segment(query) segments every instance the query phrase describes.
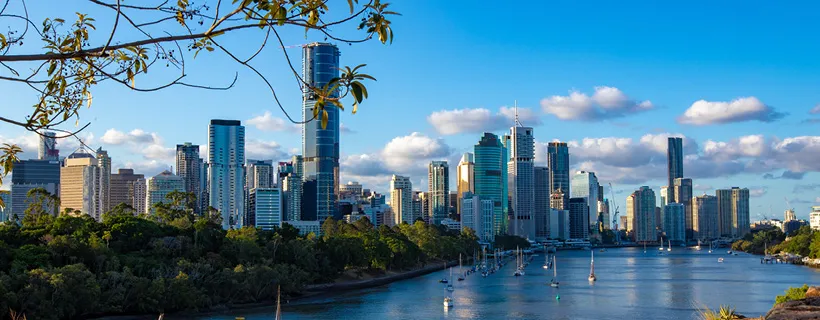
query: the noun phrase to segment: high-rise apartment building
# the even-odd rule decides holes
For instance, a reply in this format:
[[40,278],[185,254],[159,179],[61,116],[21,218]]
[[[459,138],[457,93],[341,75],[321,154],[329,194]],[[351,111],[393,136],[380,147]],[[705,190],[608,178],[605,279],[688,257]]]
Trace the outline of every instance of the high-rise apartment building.
[[111,164],[111,159],[106,151],[99,147],[96,153],[97,165],[99,169],[99,180],[97,192],[98,192],[98,209],[101,214],[108,212],[110,209],[110,186]]
[[59,151],[56,147],[56,133],[51,131],[45,131],[39,136],[38,153],[38,160],[59,160]]
[[[339,77],[339,49],[333,44],[316,42],[303,46],[303,60],[302,79],[311,86],[304,86],[303,95],[303,118],[306,122],[303,127],[302,153],[303,157],[303,180],[315,182],[315,193],[309,195],[306,187],[303,200],[316,203],[305,204],[302,211],[311,210],[316,212],[302,212],[307,216],[316,216],[319,221],[323,221],[328,217],[333,217],[338,210],[337,198],[338,200],[340,141],[340,113],[338,108],[329,107],[324,110],[328,115],[326,127],[322,128],[320,119],[313,120],[313,110],[316,99],[315,92],[309,87],[322,87],[332,79]],[[313,183],[307,185],[313,190]]]
[[687,178],[677,178],[673,181],[674,191],[673,189],[674,202],[683,204],[686,218],[686,227],[687,241],[694,240],[694,227],[692,213],[693,184],[691,179]]
[[663,229],[665,236],[665,238],[677,244],[685,243],[685,218],[684,205],[677,203],[670,203],[665,205],[664,209],[662,211]]
[[535,199],[534,142],[533,129],[529,127],[515,126],[510,129],[508,172],[509,190],[513,213],[510,223],[510,234],[517,235],[529,239],[535,239]]
[[720,232],[718,220],[718,201],[716,196],[707,195],[695,196],[692,201],[692,210],[694,233],[694,239],[703,240],[708,240],[715,239],[720,237]]
[[29,205],[28,192],[33,189],[38,188],[42,188],[54,195],[58,195],[60,182],[61,172],[60,162],[56,160],[24,160],[15,162],[11,179],[10,202],[6,203],[6,211],[8,218],[15,216],[21,222],[25,212]]
[[719,230],[721,237],[732,237],[733,224],[732,213],[733,204],[732,195],[732,189],[717,189],[716,194],[718,209],[718,218]]
[[579,197],[577,198],[570,198],[568,205],[569,221],[570,230],[569,231],[569,239],[589,239],[588,214],[588,197]]
[[461,223],[463,228],[471,228],[475,233],[481,242],[489,243],[493,243],[495,238],[494,227],[494,218],[493,201],[488,199],[483,199],[479,196],[468,191],[463,194],[462,205],[463,210]]
[[812,211],[809,215],[809,221],[810,227],[814,230],[820,230],[820,206],[812,206]]
[[246,162],[246,186],[247,190],[255,188],[271,188],[275,185],[275,181],[273,179],[273,160],[254,160],[248,159]]
[[172,192],[176,191],[181,192],[185,192],[185,183],[183,178],[176,175],[167,170],[166,170],[148,179],[146,185],[146,210],[152,213],[156,212],[154,206],[156,203],[168,203],[167,195]]
[[493,201],[494,233],[497,235],[506,232],[507,225],[508,203],[507,176],[507,150],[498,136],[491,133],[484,133],[478,143],[474,146],[475,164],[474,174],[475,180],[475,194],[479,195],[482,199],[488,199]]
[[551,198],[549,182],[549,168],[541,166],[536,166],[534,169],[534,201],[535,223],[535,239],[541,241],[550,239],[550,204]]
[[110,178],[110,204],[112,208],[123,203],[132,207],[137,214],[146,213],[146,181],[143,174],[134,174],[133,169],[120,168],[116,174],[112,174]]
[[794,209],[786,209],[784,213],[784,222],[793,221],[793,220],[797,220],[796,217]]
[[604,199],[603,201],[599,200],[598,203],[598,208],[601,225],[602,230],[607,230],[611,229],[610,210],[609,199]]
[[209,130],[208,167],[209,189],[209,205],[221,213],[223,229],[240,228],[245,217],[244,194],[245,176],[244,172],[245,150],[245,131],[239,120],[222,120],[216,119],[210,121]]
[[[660,189],[660,207],[664,209],[666,205],[670,203],[668,196],[669,196],[669,187],[667,186],[662,186]],[[674,203],[674,201],[671,202]]]
[[457,170],[457,212],[460,216],[462,212],[461,207],[464,193],[467,192],[475,193],[475,180],[474,176],[475,162],[473,153],[464,153],[458,165]]
[[271,230],[282,226],[282,210],[281,193],[278,187],[271,187],[267,188],[254,188],[250,190],[248,204],[248,211],[252,225],[263,230]]
[[598,210],[597,206],[599,186],[597,178],[594,172],[578,171],[572,176],[571,185],[572,198],[578,198],[583,197],[587,198],[587,202],[588,206],[587,211],[587,220],[588,229],[598,231]]
[[301,213],[303,185],[302,177],[298,173],[299,156],[294,156],[292,162],[279,162],[278,167],[278,186],[281,192],[282,212],[283,221],[296,221],[301,220]]
[[97,160],[92,154],[81,151],[77,151],[68,157],[60,171],[60,196],[61,202],[60,211],[63,212],[67,209],[71,209],[90,216],[99,221],[101,217],[101,211],[99,207],[99,195],[100,171]]
[[[449,211],[449,198],[450,194],[449,189],[449,167],[447,161],[432,161],[428,167],[428,186],[430,213],[431,216],[427,218],[428,222],[435,225],[440,224],[442,220],[448,217]],[[407,195],[413,195],[411,193]]]
[[658,240],[657,236],[655,216],[656,200],[654,191],[647,186],[643,186],[633,193],[627,201],[628,216],[631,217],[636,242],[653,242]]
[[550,197],[550,208],[558,210],[568,210],[568,197],[564,194],[563,190],[559,188],[552,193]]
[[393,175],[390,182],[390,204],[393,214],[391,221],[390,226],[398,225],[404,222],[410,224],[414,223],[413,202],[413,197],[412,184],[409,177]]
[[750,232],[750,216],[749,193],[749,189],[745,188],[731,187],[732,195],[732,237],[736,239],[741,238]]
[[[569,153],[567,143],[563,142],[551,142],[548,144],[547,165],[550,171],[550,182],[551,194],[555,194],[558,189],[561,189],[565,198],[562,202],[562,204],[568,204],[571,192],[570,182],[569,159]],[[560,210],[566,209],[566,207],[561,208],[551,207]]]
[[[683,172],[683,153],[682,138],[678,137],[669,137],[668,140],[667,154],[668,170],[668,181],[667,185],[671,188],[675,185],[675,179],[684,177]],[[667,189],[667,200],[676,199],[671,193],[675,190]],[[689,198],[691,199],[691,194]]]
[[176,145],[176,165],[177,175],[183,179],[185,187],[185,192],[192,193],[196,198],[196,205],[193,211],[198,214],[204,211],[206,204],[202,193],[203,189],[202,187],[204,179],[202,179],[204,171],[203,160],[200,156],[199,151],[199,145],[195,145],[189,142]]

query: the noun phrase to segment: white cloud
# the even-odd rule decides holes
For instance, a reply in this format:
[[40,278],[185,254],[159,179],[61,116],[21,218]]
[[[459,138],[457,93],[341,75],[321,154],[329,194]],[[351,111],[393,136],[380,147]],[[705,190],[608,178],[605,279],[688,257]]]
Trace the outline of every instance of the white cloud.
[[[514,125],[515,111],[513,107],[502,106],[496,114],[486,108],[443,110],[434,112],[427,117],[427,121],[434,127],[439,134],[446,135],[450,135],[462,133],[473,133],[490,132],[509,128]],[[541,124],[539,116],[532,109],[519,107],[518,110],[519,121],[525,126],[537,126]]]
[[698,125],[706,125],[750,121],[772,122],[785,116],[785,114],[775,111],[772,107],[765,104],[755,97],[742,97],[728,102],[720,101],[712,102],[704,100],[697,101],[688,108],[683,115],[678,118],[678,122],[683,124]]
[[809,112],[811,114],[820,114],[820,104],[816,104]]
[[767,188],[765,187],[753,187],[749,188],[749,193],[750,197],[761,197],[767,193]]
[[711,140],[707,140],[704,145],[704,156],[721,160],[732,160],[745,157],[759,157],[767,153],[769,148],[763,135],[750,135],[744,136],[737,139],[730,140],[729,142],[718,142]]
[[611,118],[624,116],[650,110],[655,108],[651,101],[638,101],[632,100],[616,87],[600,86],[595,88],[595,92],[591,97],[578,91],[570,91],[569,96],[552,96],[541,100],[541,106],[543,111],[548,114],[551,114],[562,120],[572,120],[593,121],[606,120]]
[[278,117],[274,117],[270,111],[265,111],[262,115],[254,117],[250,119],[246,120],[246,124],[256,127],[259,131],[278,132],[284,131],[295,132],[301,132],[301,126],[297,125]]
[[411,166],[427,165],[420,161],[423,160],[433,160],[447,158],[451,153],[451,148],[441,139],[435,139],[414,131],[411,135],[394,138],[388,142],[381,153],[384,160],[388,167],[394,170],[401,170]]
[[174,161],[175,157],[175,148],[167,148],[161,145],[157,144],[152,144],[142,149],[141,153],[142,153],[144,158],[150,160],[163,160],[170,163]]
[[23,159],[36,158],[37,156],[40,138],[40,136],[35,133],[26,133],[28,134],[21,135],[14,137],[7,137],[0,134],[0,145],[7,144],[16,145],[22,149],[22,153],[18,154],[18,158]]
[[146,179],[154,176],[165,170],[170,170],[171,166],[169,163],[156,160],[148,160],[146,161],[127,161],[116,167],[119,168],[129,168],[134,169],[135,173],[144,175]]
[[281,145],[274,141],[266,141],[255,139],[247,139],[245,145],[245,151],[246,159],[267,160],[271,160],[278,161],[287,159],[289,156],[287,152],[283,151]]
[[135,129],[127,133],[111,128],[105,132],[101,139],[103,143],[111,145],[134,144],[161,144],[162,142],[158,135],[155,133],[149,133],[139,129]]

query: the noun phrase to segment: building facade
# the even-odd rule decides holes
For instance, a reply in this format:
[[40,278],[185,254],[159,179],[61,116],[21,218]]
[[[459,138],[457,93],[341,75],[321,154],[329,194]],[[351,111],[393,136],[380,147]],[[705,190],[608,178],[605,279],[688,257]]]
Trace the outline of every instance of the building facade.
[[493,216],[494,214],[493,201],[489,199],[481,199],[481,197],[468,191],[463,194],[462,205],[462,227],[472,229],[481,242],[489,243],[493,243],[495,238],[494,227],[494,221]]
[[511,128],[509,151],[508,172],[509,190],[513,211],[510,223],[510,234],[517,235],[529,239],[536,239],[535,187],[534,154],[534,141],[533,129],[529,127],[515,126]]
[[[669,137],[668,140],[667,154],[668,168],[668,181],[667,185],[671,188],[675,185],[675,179],[682,178],[684,177],[683,172],[683,151],[682,138],[678,137]],[[671,193],[675,190],[667,189],[667,199],[670,201],[676,197]],[[689,198],[691,199],[691,194]]]
[[[303,208],[303,216],[315,216],[318,221],[323,221],[328,217],[333,217],[338,210],[337,202],[339,191],[340,123],[340,115],[339,108],[329,107],[323,110],[327,115],[326,127],[323,128],[321,119],[314,120],[313,109],[317,98],[312,90],[308,86],[304,86],[303,97],[303,119],[305,123],[302,127],[303,138],[302,142],[303,170],[302,176],[305,181],[309,180],[315,182],[315,196],[303,197],[303,201],[315,201],[315,203],[305,204]],[[322,87],[334,78],[339,77],[339,65],[340,51],[334,44],[316,42],[303,46],[302,77],[303,81],[313,87]],[[316,212],[304,212],[309,209]]]
[[110,180],[110,201],[112,208],[124,203],[132,207],[137,214],[146,213],[146,181],[143,174],[134,174],[133,169],[121,168],[116,174],[112,174]]
[[717,196],[705,195],[694,197],[692,201],[692,210],[694,234],[694,239],[701,240],[708,240],[720,238],[718,203]]
[[61,171],[60,162],[56,160],[22,160],[15,163],[11,179],[12,183],[9,195],[11,201],[6,203],[7,208],[5,210],[8,219],[15,216],[21,222],[25,212],[29,205],[28,196],[29,191],[36,188],[42,188],[54,195],[59,195]]
[[582,197],[587,198],[587,202],[588,206],[587,211],[587,225],[590,230],[598,230],[598,210],[597,206],[599,186],[597,178],[594,172],[581,171],[577,171],[573,176],[571,180],[571,186],[572,198],[578,198]]
[[673,182],[673,189],[674,203],[683,203],[686,217],[686,227],[687,241],[695,239],[694,234],[694,226],[692,212],[693,184],[691,179],[687,178],[676,178]]
[[279,162],[278,167],[278,187],[280,187],[283,212],[283,221],[294,221],[301,220],[301,213],[303,185],[302,177],[298,173],[298,167],[294,164],[298,163],[298,156],[295,155],[292,162]]
[[474,146],[475,164],[475,169],[474,173],[475,181],[475,193],[483,199],[493,200],[494,219],[493,230],[496,235],[506,232],[507,225],[508,205],[507,174],[507,151],[501,140],[497,135],[490,133],[484,133],[478,143]]
[[[430,216],[425,218],[428,223],[436,225],[440,224],[442,220],[448,217],[450,203],[449,198],[450,194],[449,189],[449,167],[447,161],[432,161],[428,167],[428,192],[429,212]],[[412,191],[407,195],[412,196]]]
[[77,151],[68,157],[60,171],[60,196],[61,202],[60,211],[63,212],[69,209],[88,215],[99,221],[101,217],[101,211],[99,207],[99,178],[100,172],[97,159],[89,153]]
[[635,238],[635,242],[654,242],[658,240],[657,235],[655,216],[656,200],[654,191],[647,186],[643,186],[632,194],[632,213]]
[[[569,153],[567,143],[563,142],[550,142],[548,145],[547,161],[548,160],[547,166],[550,171],[550,182],[551,194],[555,194],[560,188],[565,198],[562,203],[567,205],[571,193],[569,164]],[[559,208],[557,207],[551,207],[556,209],[563,210],[567,208],[565,207]]]
[[203,180],[202,178],[204,169],[203,160],[200,156],[199,151],[199,145],[194,145],[188,141],[184,143],[176,145],[176,165],[177,175],[183,178],[185,188],[185,192],[192,193],[196,198],[196,204],[194,211],[198,214],[204,211],[207,205],[203,200],[202,190]]
[[535,227],[535,239],[539,241],[550,239],[550,206],[551,198],[549,182],[549,167],[537,166],[534,169],[534,193]]
[[241,228],[245,216],[244,195],[245,175],[244,171],[245,153],[245,131],[239,120],[220,120],[216,119],[210,121],[209,130],[208,169],[209,191],[209,205],[220,212],[224,229]]
[[469,152],[463,154],[457,168],[457,192],[456,196],[457,202],[457,212],[460,216],[462,212],[461,207],[464,193],[466,192],[475,193],[475,180],[474,175],[475,165],[474,154]]
[[588,198],[584,197],[579,197],[577,198],[571,198],[568,205],[569,209],[569,223],[570,227],[569,236],[570,239],[589,239],[589,229],[587,221],[588,217],[588,203],[587,205]]
[[665,205],[662,211],[663,229],[666,239],[676,244],[685,243],[685,214],[683,205],[678,203],[670,203]]
[[812,211],[809,215],[810,219],[809,223],[810,227],[814,230],[820,230],[820,206],[812,206]]
[[148,212],[155,213],[156,211],[154,205],[158,203],[164,203],[168,202],[167,195],[172,192],[176,191],[181,192],[185,192],[185,183],[183,178],[176,175],[167,170],[166,170],[148,179],[146,186],[146,202],[145,206]]
[[731,187],[732,195],[732,237],[736,239],[741,238],[750,232],[750,216],[749,193],[749,189],[745,188]]
[[716,194],[718,209],[718,222],[721,237],[731,237],[733,233],[732,211],[733,206],[732,193],[732,189],[716,189]]
[[393,175],[390,182],[390,206],[392,210],[393,216],[388,226],[400,225],[403,221],[409,224],[414,224],[415,217],[413,210],[413,197],[412,184],[409,177]]
[[257,188],[251,189],[249,195],[248,208],[249,214],[252,218],[253,226],[265,230],[271,230],[282,226],[282,202],[280,189],[276,187],[271,187],[267,188]]
[[555,239],[564,240],[569,239],[570,221],[570,215],[568,210],[564,210],[550,209],[550,234],[549,232],[550,239]]
[[53,160],[55,161],[59,160],[59,151],[56,146],[57,146],[56,139],[56,133],[51,131],[44,131],[39,135],[38,154],[38,160]]
[[111,164],[111,159],[106,151],[99,147],[96,153],[97,165],[99,169],[99,175],[98,177],[99,181],[97,190],[98,194],[97,200],[98,202],[97,206],[100,213],[100,215],[109,211],[111,207],[110,204],[110,186]]

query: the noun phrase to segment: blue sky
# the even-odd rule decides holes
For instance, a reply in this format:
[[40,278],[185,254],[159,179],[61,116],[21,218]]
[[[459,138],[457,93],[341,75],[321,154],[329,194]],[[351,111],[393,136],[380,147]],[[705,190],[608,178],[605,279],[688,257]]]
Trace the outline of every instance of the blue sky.
[[[810,206],[820,200],[820,121],[820,114],[809,114],[820,102],[820,36],[817,32],[820,19],[820,4],[808,1],[780,5],[761,1],[689,1],[685,3],[646,1],[536,1],[531,3],[503,5],[493,1],[394,1],[393,8],[404,16],[394,18],[395,42],[388,47],[374,42],[351,46],[340,44],[342,65],[368,64],[366,71],[379,79],[367,85],[371,95],[356,115],[342,114],[342,180],[356,180],[384,192],[391,173],[408,174],[422,191],[426,188],[426,164],[431,160],[450,159],[453,172],[461,153],[471,150],[483,130],[502,133],[511,125],[508,108],[517,100],[524,124],[533,126],[538,141],[536,162],[543,163],[546,141],[570,141],[574,168],[596,171],[602,183],[612,182],[621,208],[628,193],[644,184],[657,189],[665,182],[665,136],[686,136],[688,160],[683,174],[693,177],[697,194],[714,193],[715,188],[738,186],[752,188],[752,220],[760,214],[781,218],[788,197],[800,218],[807,218]],[[177,87],[154,93],[139,93],[105,83],[94,90],[94,106],[83,111],[81,121],[93,122],[85,135],[93,145],[109,149],[116,167],[131,167],[151,175],[173,164],[172,146],[187,141],[206,145],[209,118],[241,119],[247,128],[248,157],[284,159],[301,148],[301,135],[284,118],[261,80],[216,51],[188,60],[187,73],[192,82],[217,85],[229,83],[236,71],[239,77],[236,87],[228,91],[207,91]],[[277,46],[268,46],[254,64],[267,75],[288,112],[300,118],[300,94]],[[71,19],[74,11],[90,12],[98,21],[98,27],[111,25],[111,13],[78,3],[61,4],[44,8],[29,8],[35,20],[60,16]],[[0,82],[3,115],[24,116],[36,96],[24,87]],[[251,54],[264,35],[251,30],[224,42],[241,56]],[[0,123],[0,139],[32,146],[33,137],[19,129]],[[175,69],[157,66],[136,82],[148,86],[173,77]],[[286,46],[324,39],[294,28],[283,32]],[[133,30],[121,30],[123,40],[135,37]],[[298,64],[300,49],[286,49]],[[73,142],[64,141],[62,153],[67,154]],[[355,26],[337,29],[348,35]],[[101,31],[91,37],[104,42]]]

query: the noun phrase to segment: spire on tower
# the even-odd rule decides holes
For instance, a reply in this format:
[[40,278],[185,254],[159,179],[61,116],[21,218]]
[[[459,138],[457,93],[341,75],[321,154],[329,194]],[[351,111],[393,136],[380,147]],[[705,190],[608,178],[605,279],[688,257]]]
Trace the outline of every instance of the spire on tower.
[[519,127],[523,125],[520,123],[518,115],[517,100],[514,100],[514,125]]

